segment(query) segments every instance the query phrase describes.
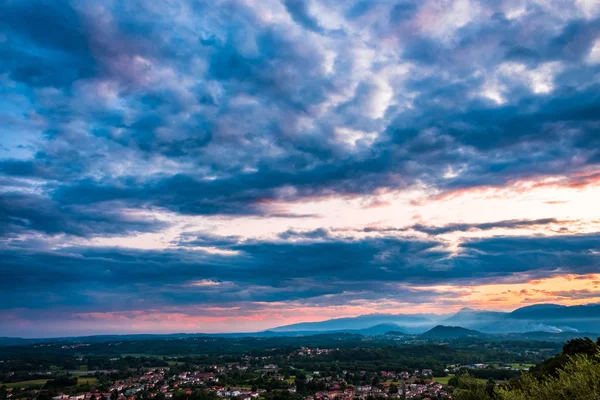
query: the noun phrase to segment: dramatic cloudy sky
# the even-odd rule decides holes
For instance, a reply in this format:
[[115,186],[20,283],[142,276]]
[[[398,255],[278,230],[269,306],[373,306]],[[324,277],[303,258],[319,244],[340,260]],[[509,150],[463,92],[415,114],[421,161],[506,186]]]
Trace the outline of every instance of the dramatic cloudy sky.
[[452,312],[464,306],[503,310],[540,302],[580,304],[600,301],[600,2],[593,0],[357,0],[215,0],[125,1],[1,0],[0,13],[0,335],[46,336],[117,332],[252,331],[290,323],[369,313]]

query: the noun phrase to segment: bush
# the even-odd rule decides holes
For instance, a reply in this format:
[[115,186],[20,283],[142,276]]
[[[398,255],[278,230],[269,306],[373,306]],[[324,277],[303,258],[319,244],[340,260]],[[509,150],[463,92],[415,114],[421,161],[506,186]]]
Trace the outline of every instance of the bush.
[[596,400],[600,399],[600,364],[594,359],[581,353],[577,355],[572,356],[564,368],[558,371],[558,376],[550,376],[543,380],[538,380],[530,374],[524,374],[520,380],[518,388],[510,388],[496,390],[497,397],[502,400]]

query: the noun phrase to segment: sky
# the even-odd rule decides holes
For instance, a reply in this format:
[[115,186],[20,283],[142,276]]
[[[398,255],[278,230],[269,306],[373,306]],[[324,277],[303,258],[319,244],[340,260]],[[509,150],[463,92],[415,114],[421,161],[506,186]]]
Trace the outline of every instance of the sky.
[[255,331],[292,323],[375,313],[452,313],[463,307],[506,311],[534,303],[583,304],[600,302],[600,2],[593,0],[210,0],[127,1],[3,0],[0,9],[0,336],[46,337],[111,333],[222,332]]

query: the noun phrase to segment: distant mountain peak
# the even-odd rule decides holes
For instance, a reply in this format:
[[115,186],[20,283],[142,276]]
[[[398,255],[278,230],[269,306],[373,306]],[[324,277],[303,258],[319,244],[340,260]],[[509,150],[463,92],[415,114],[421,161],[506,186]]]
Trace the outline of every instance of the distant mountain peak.
[[447,339],[465,337],[480,336],[484,335],[481,332],[464,328],[459,326],[452,326],[438,325],[426,332],[421,335],[423,337],[433,339]]
[[469,307],[464,307],[460,309],[456,314],[471,313],[479,312],[480,311]]

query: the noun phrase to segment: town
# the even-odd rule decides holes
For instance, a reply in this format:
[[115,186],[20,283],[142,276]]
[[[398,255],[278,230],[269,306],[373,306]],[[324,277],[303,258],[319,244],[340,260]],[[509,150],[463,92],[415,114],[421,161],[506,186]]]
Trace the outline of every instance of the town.
[[[494,366],[482,363],[468,364],[449,364],[440,372],[434,373],[433,368],[414,368],[399,370],[386,370],[360,369],[360,363],[354,363],[356,368],[342,370],[337,362],[327,364],[320,370],[300,368],[300,365],[340,354],[340,348],[302,347],[276,356],[243,354],[238,359],[223,363],[203,364],[191,364],[176,357],[155,358],[113,357],[106,361],[112,363],[142,359],[144,365],[128,368],[80,371],[73,371],[60,378],[48,371],[29,372],[31,376],[47,378],[0,386],[1,399],[76,400],[139,400],[154,399],[158,400],[227,399],[245,400],[262,399],[342,400],[367,399],[452,399],[452,376],[466,370],[521,371],[510,364]],[[89,344],[61,345],[61,350],[70,349],[74,351]],[[284,365],[274,363],[283,361]]]
[[[283,391],[297,398],[301,387],[302,393],[311,393],[301,397],[307,400],[345,400],[375,398],[405,399],[451,398],[444,386],[432,378],[432,370],[428,369],[397,372],[385,371],[374,373],[359,371],[355,376],[362,384],[353,385],[346,381],[354,378],[355,373],[344,370],[334,375],[317,371],[306,373],[296,370],[297,376],[283,375],[277,365],[268,364],[256,370],[257,380],[264,383],[257,385],[229,385],[224,383],[232,377],[239,376],[240,371],[248,371],[252,368],[247,364],[232,364],[220,366],[216,365],[208,367],[195,366],[196,368],[173,374],[174,368],[165,367],[148,369],[138,376],[115,381],[103,391],[95,388],[83,393],[60,393],[52,397],[53,400],[133,400],[144,398],[166,399],[188,397],[196,392],[227,399],[248,400],[264,397],[268,393],[276,393],[280,396]],[[21,398],[15,388],[8,389],[7,398]],[[34,396],[39,390],[29,394]]]

